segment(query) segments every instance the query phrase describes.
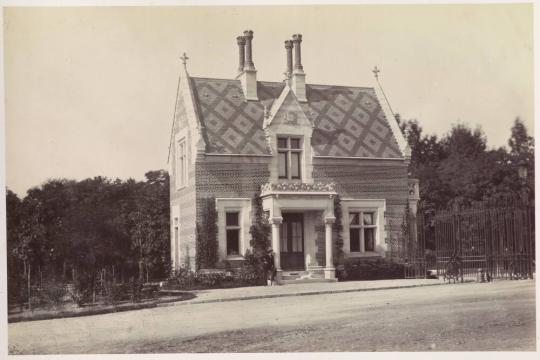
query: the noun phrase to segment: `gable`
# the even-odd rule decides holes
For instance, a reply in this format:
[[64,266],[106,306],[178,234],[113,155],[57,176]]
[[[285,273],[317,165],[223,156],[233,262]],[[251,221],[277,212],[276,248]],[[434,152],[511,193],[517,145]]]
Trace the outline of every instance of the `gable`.
[[278,126],[307,127],[311,128],[312,124],[305,114],[305,110],[303,109],[292,91],[287,86],[283,91],[282,95],[274,102],[270,113],[269,126]]

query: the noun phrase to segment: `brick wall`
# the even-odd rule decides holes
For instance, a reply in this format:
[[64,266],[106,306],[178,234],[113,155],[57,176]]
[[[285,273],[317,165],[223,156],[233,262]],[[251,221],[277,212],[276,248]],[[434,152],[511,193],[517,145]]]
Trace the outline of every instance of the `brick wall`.
[[[315,158],[313,175],[314,181],[335,182],[337,191],[341,198],[378,199],[386,199],[385,223],[387,254],[392,252],[392,245],[400,234],[403,217],[408,194],[407,177],[407,167],[403,160],[340,159]],[[316,257],[324,258],[324,247],[318,247],[322,253]],[[324,227],[318,230],[324,232]]]
[[204,210],[204,200],[211,197],[218,198],[252,198],[254,194],[260,191],[260,186],[268,181],[269,175],[268,165],[270,158],[266,157],[251,157],[217,156],[207,155],[198,159],[196,167],[196,221],[200,223],[205,215]]
[[[196,224],[195,219],[196,215],[195,196],[195,167],[192,161],[192,147],[191,134],[189,131],[185,106],[182,96],[178,96],[176,106],[175,119],[173,127],[171,150],[169,160],[170,166],[169,170],[170,176],[170,195],[171,217],[171,258],[174,262],[174,213],[175,209],[179,209],[179,242],[178,246],[179,256],[179,266],[189,267],[195,269],[195,264]],[[188,165],[188,178],[187,185],[180,189],[176,189],[176,156],[175,137],[179,132],[187,130],[186,143],[188,151],[187,155]]]

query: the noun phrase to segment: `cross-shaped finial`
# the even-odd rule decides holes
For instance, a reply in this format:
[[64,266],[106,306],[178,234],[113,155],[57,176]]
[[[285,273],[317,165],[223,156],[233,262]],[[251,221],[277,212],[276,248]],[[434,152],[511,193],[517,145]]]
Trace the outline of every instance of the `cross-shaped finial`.
[[377,67],[376,65],[373,70],[372,70],[375,76],[376,80],[378,80],[378,75],[380,71]]
[[188,57],[187,56],[185,52],[184,52],[182,56],[179,58],[181,59],[184,66],[185,67],[186,65],[186,61],[190,58]]

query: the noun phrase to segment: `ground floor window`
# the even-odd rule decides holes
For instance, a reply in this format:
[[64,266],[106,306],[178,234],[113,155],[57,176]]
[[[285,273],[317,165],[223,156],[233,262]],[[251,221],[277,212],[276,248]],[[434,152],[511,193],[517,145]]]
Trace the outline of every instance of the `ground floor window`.
[[375,213],[367,211],[359,211],[355,212],[349,212],[349,228],[350,250],[352,252],[364,252],[375,251],[375,236],[377,227],[375,221]]
[[227,255],[240,255],[240,232],[241,228],[239,220],[239,211],[232,212],[228,211],[226,214],[226,241]]

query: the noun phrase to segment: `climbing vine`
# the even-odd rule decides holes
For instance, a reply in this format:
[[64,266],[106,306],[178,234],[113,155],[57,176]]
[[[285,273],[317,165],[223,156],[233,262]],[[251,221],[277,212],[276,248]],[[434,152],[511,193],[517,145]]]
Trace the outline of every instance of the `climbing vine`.
[[252,201],[254,214],[253,218],[253,222],[250,228],[250,232],[251,238],[250,244],[253,250],[253,254],[256,258],[260,258],[266,251],[270,245],[270,240],[271,228],[267,218],[265,216],[262,204],[262,200],[258,192],[254,194]]
[[333,232],[336,234],[335,239],[335,250],[334,263],[338,263],[343,257],[343,244],[344,246],[343,237],[342,214],[341,200],[339,195],[334,196],[334,211],[335,221],[333,225]]
[[197,270],[203,268],[210,268],[214,267],[218,259],[217,222],[217,215],[215,198],[211,197],[203,200],[204,202],[202,208],[202,221],[198,222],[196,228],[196,234],[197,238],[196,245],[196,266]]

